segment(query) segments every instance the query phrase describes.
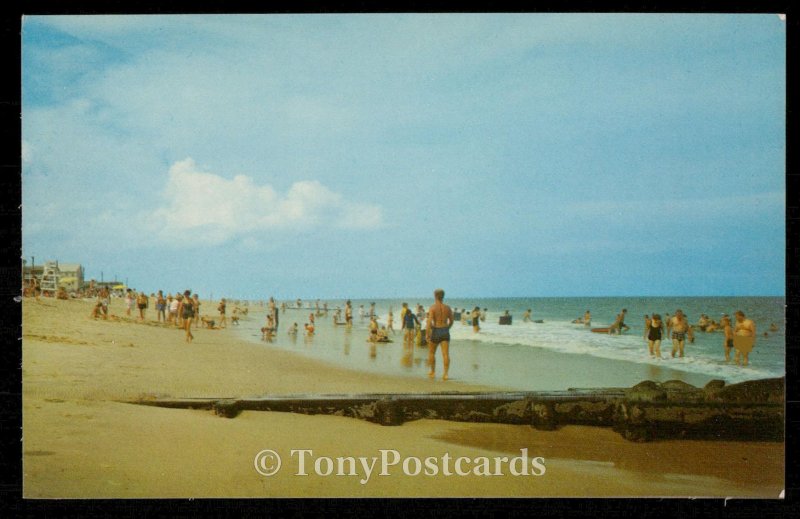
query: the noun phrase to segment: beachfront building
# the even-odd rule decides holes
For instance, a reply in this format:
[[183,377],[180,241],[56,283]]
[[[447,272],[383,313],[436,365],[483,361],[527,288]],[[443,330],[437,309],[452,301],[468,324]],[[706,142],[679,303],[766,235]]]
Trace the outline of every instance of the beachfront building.
[[84,280],[84,269],[80,264],[74,263],[58,263],[59,275],[59,286],[65,288],[68,292],[81,290],[83,288]]
[[23,260],[23,280],[25,287],[30,286],[31,279],[35,277],[39,283],[42,289],[55,292],[59,287],[63,288],[69,292],[82,290],[84,282],[84,270],[81,264],[75,263],[60,263],[57,261],[48,261],[38,264],[28,264],[27,260]]

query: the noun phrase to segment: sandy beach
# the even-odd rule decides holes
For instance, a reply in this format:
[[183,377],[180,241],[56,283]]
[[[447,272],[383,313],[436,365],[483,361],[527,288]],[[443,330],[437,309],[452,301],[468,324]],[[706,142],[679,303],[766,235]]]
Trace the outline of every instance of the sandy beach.
[[[608,428],[569,426],[548,433],[531,427],[422,420],[391,428],[344,417],[246,411],[232,419],[221,418],[208,411],[167,409],[134,405],[123,401],[150,396],[195,397],[245,397],[302,393],[477,391],[496,388],[461,383],[360,372],[240,339],[232,330],[196,330],[194,343],[186,344],[181,330],[124,316],[123,301],[112,298],[110,320],[90,319],[92,301],[44,299],[23,301],[23,495],[36,498],[149,497],[228,497],[555,496],[657,496],[778,497],[784,486],[784,445],[780,443],[675,441],[630,443]],[[297,475],[293,449],[312,449],[317,457],[378,456],[380,449],[393,449],[409,457],[473,457],[515,456],[523,449],[545,460],[544,476],[405,475],[399,470],[386,477],[375,474],[363,485],[358,476]],[[254,468],[254,456],[264,449],[272,449],[283,457],[283,469],[272,477],[261,476]]]

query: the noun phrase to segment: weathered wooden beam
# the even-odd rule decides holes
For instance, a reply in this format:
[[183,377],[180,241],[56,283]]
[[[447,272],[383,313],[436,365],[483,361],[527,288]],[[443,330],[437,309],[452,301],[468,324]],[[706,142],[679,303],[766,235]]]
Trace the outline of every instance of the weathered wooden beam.
[[213,410],[218,415],[231,418],[245,410],[321,414],[351,417],[389,426],[423,418],[470,422],[525,424],[541,430],[552,430],[567,424],[575,424],[612,427],[626,438],[635,441],[676,438],[782,441],[784,436],[784,382],[782,378],[747,382],[726,386],[723,381],[712,381],[701,389],[679,381],[660,383],[646,381],[629,388],[572,389],[564,391],[405,394],[309,395],[290,395],[253,398],[143,398],[128,403],[172,408]]

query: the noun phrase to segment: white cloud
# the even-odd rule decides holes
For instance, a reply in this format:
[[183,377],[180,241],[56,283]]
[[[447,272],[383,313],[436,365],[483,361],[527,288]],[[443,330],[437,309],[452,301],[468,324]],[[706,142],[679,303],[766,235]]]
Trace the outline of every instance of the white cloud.
[[220,244],[239,237],[251,245],[256,242],[254,236],[261,232],[287,230],[298,231],[322,228],[373,229],[382,226],[382,212],[380,206],[351,202],[315,180],[294,182],[285,194],[278,193],[270,184],[258,185],[248,176],[238,175],[231,179],[200,170],[190,157],[172,164],[163,192],[164,204],[143,216],[147,228],[160,239],[169,243],[181,245],[199,244],[208,245]]

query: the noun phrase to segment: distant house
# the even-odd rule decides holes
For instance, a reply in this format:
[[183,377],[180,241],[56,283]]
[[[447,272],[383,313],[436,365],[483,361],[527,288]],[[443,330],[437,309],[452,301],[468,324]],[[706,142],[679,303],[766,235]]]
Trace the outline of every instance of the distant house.
[[76,291],[83,288],[84,280],[84,269],[80,264],[66,263],[58,263],[58,268],[60,273],[59,282],[59,286],[63,287],[68,291]]
[[76,291],[82,289],[84,282],[84,270],[81,264],[73,263],[61,263],[49,261],[32,266],[28,264],[26,260],[23,260],[23,280],[26,286],[29,286],[31,278],[35,277],[41,282],[45,274],[45,266],[57,266],[57,282],[59,287],[63,287],[68,291]]

